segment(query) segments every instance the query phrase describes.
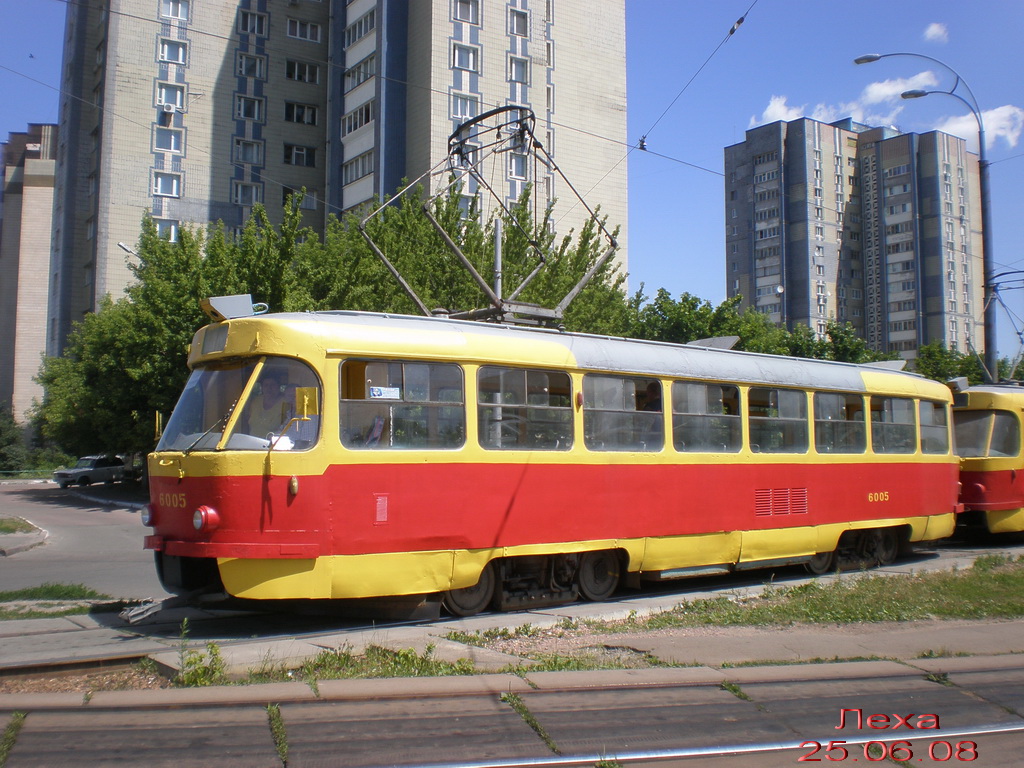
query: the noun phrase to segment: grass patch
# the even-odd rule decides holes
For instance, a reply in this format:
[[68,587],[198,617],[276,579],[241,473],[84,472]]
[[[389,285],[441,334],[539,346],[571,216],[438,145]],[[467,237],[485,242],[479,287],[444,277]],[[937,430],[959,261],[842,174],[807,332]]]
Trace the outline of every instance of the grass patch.
[[829,582],[815,581],[793,587],[771,587],[758,597],[740,601],[721,597],[684,602],[675,609],[640,619],[635,617],[619,622],[594,622],[592,627],[604,631],[642,631],[686,626],[785,625],[804,623],[898,622],[927,619],[971,619],[1014,618],[1024,616],[1024,561],[991,555],[980,557],[971,569],[893,576],[861,574]]
[[29,533],[38,529],[35,526],[20,518],[0,518],[0,534],[25,533]]
[[450,631],[444,635],[445,639],[463,644],[481,647],[487,647],[491,642],[516,639],[526,637],[534,637],[539,636],[541,629],[527,623],[514,628],[499,627],[491,628],[481,631],[466,632],[457,630]]
[[620,669],[632,669],[682,666],[667,663],[647,653],[638,653],[628,657],[614,654],[604,654],[585,651],[571,654],[549,653],[532,653],[525,656],[531,663],[506,666],[498,671],[522,676],[538,672],[563,671],[590,671]]
[[411,649],[393,650],[370,644],[361,655],[354,654],[347,648],[323,651],[299,667],[294,674],[301,679],[308,680],[403,677],[426,677],[476,674],[472,660],[466,659],[450,662],[434,658],[434,647],[429,645],[422,655]]
[[122,601],[102,602],[112,600],[109,596],[80,584],[45,583],[39,586],[13,590],[0,591],[0,620],[50,618],[99,612],[119,611],[128,604]]
[[318,696],[316,680],[410,677],[428,677],[470,675],[478,673],[471,660],[466,659],[450,662],[434,658],[434,647],[429,645],[422,655],[412,649],[394,650],[375,645],[369,645],[362,654],[356,654],[346,647],[329,650],[324,650],[295,669],[288,669],[283,665],[266,660],[257,668],[250,671],[241,684],[255,684],[271,682],[302,681],[309,685]]
[[70,584],[44,583],[43,585],[15,590],[0,591],[0,603],[31,600],[109,600],[110,596],[98,592],[81,584]]

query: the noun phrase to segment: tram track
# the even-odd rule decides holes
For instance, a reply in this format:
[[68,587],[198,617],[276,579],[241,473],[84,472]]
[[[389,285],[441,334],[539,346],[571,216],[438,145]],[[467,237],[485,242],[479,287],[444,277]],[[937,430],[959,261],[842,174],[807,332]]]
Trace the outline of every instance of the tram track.
[[[138,625],[123,624],[113,613],[34,621],[0,622],[0,639],[9,649],[0,659],[0,678],[77,674],[132,665],[147,657],[179,654],[184,649],[202,649],[208,643],[215,643],[225,656],[257,646],[299,646],[314,651],[344,647],[359,649],[372,642],[393,638],[398,643],[419,635],[438,641],[451,630],[473,631],[497,628],[513,629],[527,623],[540,629],[569,619],[594,618],[609,620],[669,610],[681,601],[726,595],[741,598],[757,595],[769,585],[795,586],[811,579],[794,567],[769,573],[752,572],[649,585],[642,592],[622,594],[601,603],[578,603],[513,613],[491,613],[465,619],[447,616],[401,620],[356,619],[310,614],[309,608],[299,613],[210,608],[194,611],[179,609],[156,615]],[[975,557],[994,552],[990,546],[959,541],[924,550],[890,568],[870,571],[879,575],[968,567]],[[998,550],[1012,557],[1024,554],[1024,543],[1011,543]],[[16,638],[23,638],[21,653],[11,643]],[[188,630],[184,633],[182,620],[188,618]]]

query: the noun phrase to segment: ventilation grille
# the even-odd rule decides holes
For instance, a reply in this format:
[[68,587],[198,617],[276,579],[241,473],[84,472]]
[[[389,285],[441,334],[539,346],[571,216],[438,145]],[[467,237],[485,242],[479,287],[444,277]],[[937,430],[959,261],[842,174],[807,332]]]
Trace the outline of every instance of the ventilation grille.
[[808,510],[807,501],[807,488],[777,488],[773,489],[755,489],[755,516],[759,517],[788,515],[793,514],[806,514]]

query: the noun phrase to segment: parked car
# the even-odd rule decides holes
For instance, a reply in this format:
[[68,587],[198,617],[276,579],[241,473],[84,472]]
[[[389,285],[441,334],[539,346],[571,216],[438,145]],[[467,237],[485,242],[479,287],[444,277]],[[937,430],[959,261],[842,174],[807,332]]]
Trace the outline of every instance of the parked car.
[[124,479],[125,467],[123,459],[115,456],[98,455],[79,458],[74,467],[53,471],[53,478],[62,489],[74,484],[85,486],[100,482],[111,483]]

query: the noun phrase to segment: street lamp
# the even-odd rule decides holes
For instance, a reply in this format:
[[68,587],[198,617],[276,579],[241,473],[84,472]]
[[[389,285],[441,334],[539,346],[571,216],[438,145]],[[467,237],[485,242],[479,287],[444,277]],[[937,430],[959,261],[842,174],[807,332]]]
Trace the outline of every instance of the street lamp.
[[[948,65],[934,57],[915,53],[898,52],[885,54],[867,54],[854,59],[855,64],[871,63],[883,58],[902,56],[924,59],[939,65],[955,76],[955,82],[949,90],[909,90],[902,93],[900,98],[907,99],[919,98],[935,93],[952,96],[960,101],[971,111],[978,125],[979,155],[979,172],[984,284],[984,343],[985,347],[984,366],[991,381],[998,381],[998,363],[996,337],[996,307],[993,282],[994,260],[992,236],[989,173],[983,117],[974,94],[960,75]],[[955,91],[962,85],[970,100]]]

